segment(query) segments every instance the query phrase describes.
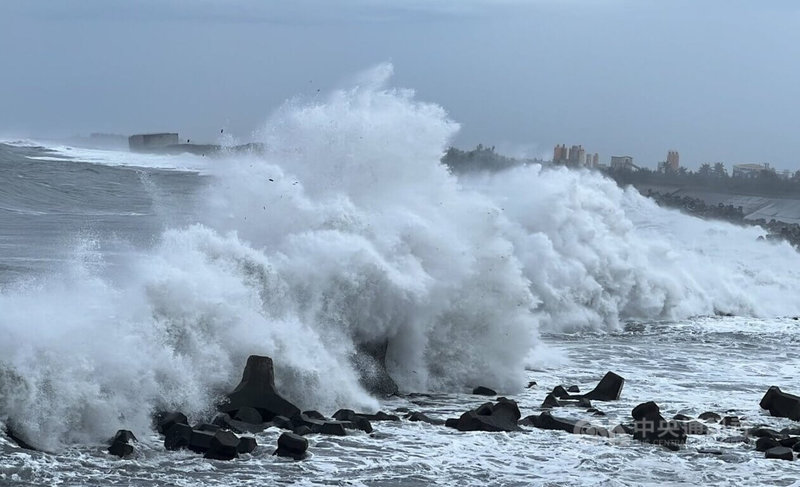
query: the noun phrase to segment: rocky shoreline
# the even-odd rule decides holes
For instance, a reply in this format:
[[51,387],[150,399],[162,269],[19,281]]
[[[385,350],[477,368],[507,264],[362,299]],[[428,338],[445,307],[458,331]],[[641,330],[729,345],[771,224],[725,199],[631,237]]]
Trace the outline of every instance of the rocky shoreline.
[[[271,454],[297,461],[310,458],[308,435],[330,435],[375,434],[373,423],[388,421],[401,425],[405,422],[423,422],[464,432],[524,432],[528,428],[559,431],[571,434],[595,436],[623,444],[648,443],[674,451],[686,449],[692,436],[713,434],[711,426],[734,430],[740,434],[718,438],[719,445],[739,444],[744,451],[754,449],[768,459],[794,460],[800,452],[800,427],[790,425],[778,431],[725,412],[706,411],[694,418],[680,413],[667,420],[657,402],[649,401],[633,407],[629,418],[615,418],[621,422],[610,429],[593,423],[594,419],[611,419],[591,402],[619,401],[626,379],[613,372],[608,372],[591,391],[581,395],[579,385],[555,385],[544,397],[538,413],[523,417],[516,400],[500,397],[464,412],[460,417],[443,420],[423,412],[398,407],[394,415],[380,411],[373,414],[341,409],[328,418],[317,410],[302,411],[275,391],[273,365],[270,357],[250,356],[247,361],[241,382],[217,407],[218,413],[208,421],[191,425],[186,415],[177,411],[164,411],[154,414],[154,429],[162,436],[165,450],[189,450],[211,460],[230,461],[268,445],[258,445],[254,435],[269,428],[283,430]],[[760,402],[760,407],[774,417],[800,422],[800,398],[773,386],[768,388]],[[109,443],[108,454],[127,459],[136,458],[137,440],[132,432],[121,428]],[[561,408],[582,409],[588,418],[578,420],[559,417],[553,412]],[[6,435],[24,449],[33,449],[27,440],[9,429]],[[473,395],[496,396],[496,392],[484,386],[473,388]],[[723,450],[706,447],[696,448],[699,455],[721,455]],[[539,387],[534,382],[528,387]]]

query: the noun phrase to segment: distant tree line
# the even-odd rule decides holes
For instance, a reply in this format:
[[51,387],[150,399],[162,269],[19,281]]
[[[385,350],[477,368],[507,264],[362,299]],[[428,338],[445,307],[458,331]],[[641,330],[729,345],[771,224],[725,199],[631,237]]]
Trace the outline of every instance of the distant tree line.
[[800,194],[800,171],[795,172],[791,177],[786,178],[769,169],[755,172],[747,176],[734,177],[729,174],[723,163],[707,164],[701,165],[697,171],[691,171],[682,166],[676,171],[665,169],[653,170],[646,168],[640,168],[636,170],[604,168],[602,171],[621,185],[644,185],[649,184],[658,185],[692,187],[741,194],[789,194],[796,195]]
[[498,171],[524,164],[524,161],[501,155],[495,152],[495,147],[485,147],[479,143],[476,148],[472,150],[461,150],[451,146],[446,152],[441,161],[450,168],[453,173],[462,173],[480,171]]

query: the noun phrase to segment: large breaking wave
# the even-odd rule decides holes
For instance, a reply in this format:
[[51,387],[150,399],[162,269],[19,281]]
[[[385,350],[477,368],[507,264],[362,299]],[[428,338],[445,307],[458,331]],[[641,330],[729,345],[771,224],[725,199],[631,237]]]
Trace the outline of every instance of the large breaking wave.
[[179,408],[197,416],[212,411],[215,400],[235,384],[248,354],[272,355],[279,389],[301,406],[330,412],[337,407],[375,408],[377,404],[360,383],[375,364],[374,356],[364,361],[364,350],[385,350],[386,368],[403,391],[460,390],[482,383],[510,393],[523,385],[525,364],[535,359],[538,331],[613,330],[625,319],[670,319],[717,312],[770,316],[799,313],[792,293],[799,283],[800,259],[789,246],[756,242],[759,231],[695,219],[661,209],[633,191],[624,191],[594,173],[528,166],[495,174],[456,178],[438,161],[459,128],[439,106],[416,101],[412,91],[386,88],[392,67],[384,64],[366,74],[354,88],[334,92],[325,102],[289,102],[271,117],[259,135],[268,149],[261,155],[234,154],[207,167],[212,177],[196,226],[169,229],[146,253],[132,253],[124,266],[107,267],[90,246],[78,250],[71,270],[43,281],[21,285],[0,295],[0,416],[39,447],[104,438],[120,427],[145,431],[155,408]]

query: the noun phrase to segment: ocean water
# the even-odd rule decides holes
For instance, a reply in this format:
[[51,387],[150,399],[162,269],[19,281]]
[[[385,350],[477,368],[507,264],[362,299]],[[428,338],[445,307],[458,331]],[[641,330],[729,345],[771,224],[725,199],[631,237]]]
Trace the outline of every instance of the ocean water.
[[[391,66],[383,65],[363,75],[354,86],[313,101],[291,100],[272,114],[254,136],[268,148],[264,154],[224,154],[220,157],[162,156],[85,149],[32,141],[5,141],[0,153],[0,419],[43,452],[24,451],[0,435],[0,485],[214,485],[285,484],[314,485],[755,485],[800,485],[800,463],[765,460],[752,445],[719,442],[741,431],[712,424],[710,436],[692,436],[680,453],[615,438],[594,438],[530,429],[513,433],[466,433],[423,423],[376,423],[374,434],[355,433],[343,438],[310,435],[310,459],[295,463],[271,456],[279,430],[258,434],[259,449],[233,462],[210,461],[188,452],[166,452],[149,424],[152,411],[175,407],[197,420],[211,417],[215,400],[237,384],[247,355],[260,353],[275,359],[277,389],[301,407],[331,414],[341,406],[369,412],[407,407],[444,420],[485,401],[467,392],[482,384],[518,401],[524,415],[537,413],[546,393],[558,383],[590,389],[608,369],[627,379],[620,401],[596,404],[606,417],[570,407],[556,413],[610,427],[628,420],[635,404],[655,399],[667,416],[712,411],[741,415],[744,426],[796,427],[791,421],[767,416],[757,404],[770,384],[797,393],[800,256],[790,245],[757,241],[761,229],[700,220],[670,211],[591,172],[528,166],[500,173],[454,177],[437,161],[459,128],[441,106],[416,100],[413,91],[390,87]],[[360,350],[375,344],[387,346],[386,367],[404,394],[394,398],[377,398],[362,387],[359,378],[372,373]],[[134,458],[121,460],[107,454],[103,445],[118,428],[132,429],[141,442]],[[720,449],[721,455],[698,453],[698,448]]]

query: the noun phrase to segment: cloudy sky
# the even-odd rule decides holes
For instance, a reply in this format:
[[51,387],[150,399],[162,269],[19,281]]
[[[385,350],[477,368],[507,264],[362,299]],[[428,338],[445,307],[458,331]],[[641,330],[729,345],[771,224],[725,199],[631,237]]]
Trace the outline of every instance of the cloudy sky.
[[724,0],[410,0],[293,0],[190,0],[77,0],[73,1],[1,0],[0,11],[0,133],[31,136],[73,135],[98,131],[125,133],[171,130],[196,140],[214,141],[222,127],[244,140],[286,99],[297,96],[309,98],[344,85],[358,72],[387,60],[395,65],[394,85],[415,89],[419,99],[439,103],[463,127],[454,144],[466,148],[481,142],[516,155],[550,155],[554,143],[581,144],[606,162],[611,155],[631,154],[641,164],[654,166],[671,149],[680,150],[682,163],[693,168],[703,162],[770,162],[781,168],[800,169],[800,2]]

